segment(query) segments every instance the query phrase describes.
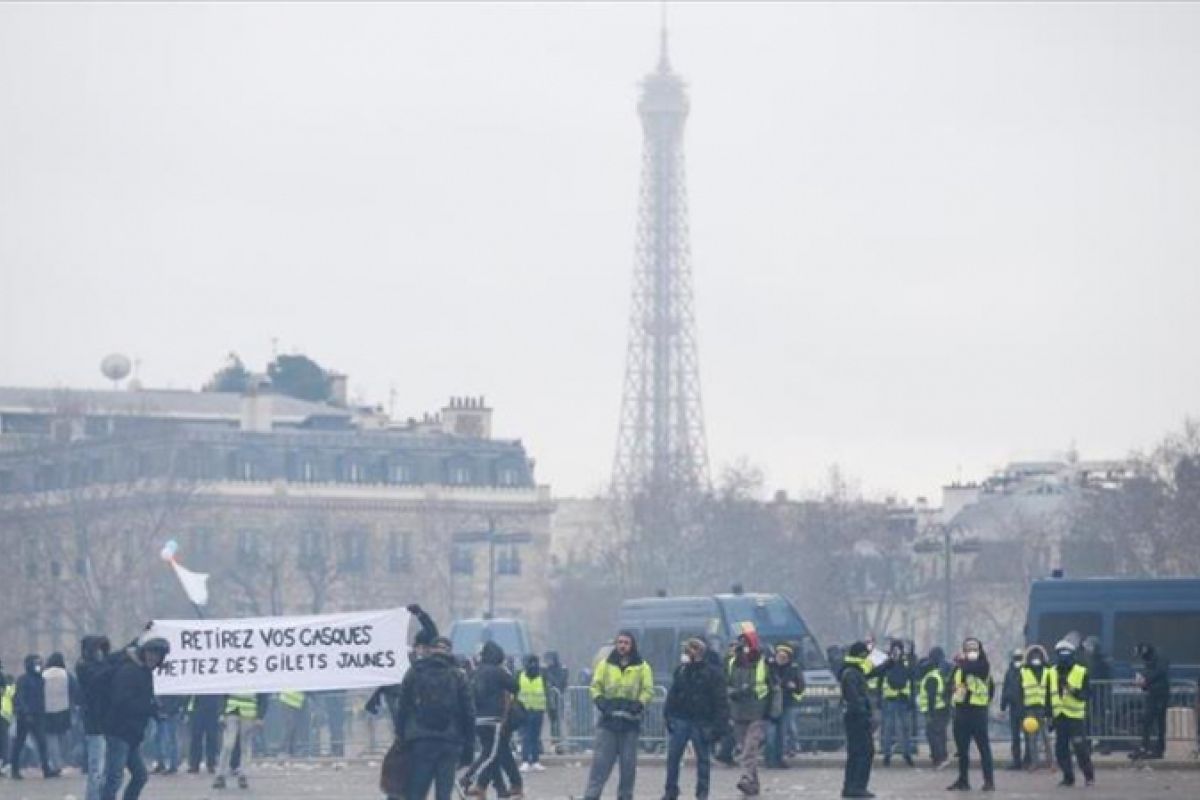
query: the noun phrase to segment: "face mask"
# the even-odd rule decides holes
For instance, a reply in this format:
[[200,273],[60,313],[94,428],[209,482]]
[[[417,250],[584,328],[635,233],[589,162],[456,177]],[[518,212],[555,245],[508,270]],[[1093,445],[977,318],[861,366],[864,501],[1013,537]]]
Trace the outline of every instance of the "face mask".
[[972,661],[977,661],[979,657],[979,651],[967,651],[966,656],[967,660]]
[[1042,665],[1042,663],[1040,659],[1034,659],[1030,661],[1030,665],[1034,667],[1037,667]]

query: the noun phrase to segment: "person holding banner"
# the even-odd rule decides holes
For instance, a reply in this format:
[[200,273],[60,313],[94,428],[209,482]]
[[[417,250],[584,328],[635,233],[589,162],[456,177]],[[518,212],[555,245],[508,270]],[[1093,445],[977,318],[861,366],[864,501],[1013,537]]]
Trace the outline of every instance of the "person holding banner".
[[170,644],[164,639],[152,636],[141,644],[129,647],[115,658],[108,684],[108,703],[102,728],[105,735],[105,778],[100,800],[114,800],[124,778],[124,773],[127,769],[131,777],[123,795],[124,800],[137,800],[149,777],[141,753],[141,743],[149,721],[155,712],[153,672],[163,662],[170,650]]
[[449,639],[439,637],[433,642],[428,656],[413,663],[400,684],[396,726],[408,762],[404,796],[405,800],[424,800],[434,786],[436,800],[450,800],[454,791],[455,774],[458,763],[471,764],[474,753],[475,707],[464,673],[457,667],[451,654],[452,645]]
[[[242,768],[242,764],[249,760],[248,743],[243,737],[243,732],[249,734],[252,726],[261,724],[261,720],[265,715],[267,695],[239,694],[229,694],[226,699],[222,720],[223,736],[217,776],[212,786],[215,789],[226,789],[227,779],[231,773],[236,777],[239,788],[248,788],[248,780]],[[234,763],[234,749],[241,745],[241,759]]]

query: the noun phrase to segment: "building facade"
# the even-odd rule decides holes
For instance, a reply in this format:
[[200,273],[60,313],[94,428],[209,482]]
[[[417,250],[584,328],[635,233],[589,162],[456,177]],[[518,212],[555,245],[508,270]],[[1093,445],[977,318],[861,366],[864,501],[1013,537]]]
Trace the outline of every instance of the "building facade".
[[524,618],[538,637],[545,619],[547,554],[553,505],[548,488],[535,483],[533,463],[521,442],[491,436],[491,410],[481,398],[455,398],[438,414],[397,424],[379,412],[301,401],[264,392],[72,391],[0,388],[0,549],[10,556],[0,561],[0,654],[12,664],[27,652],[72,651],[83,633],[105,632],[117,642],[137,633],[147,619],[195,615],[159,552],[166,541],[177,541],[182,565],[211,575],[209,617],[231,617],[315,613],[421,603],[441,622],[488,613]]

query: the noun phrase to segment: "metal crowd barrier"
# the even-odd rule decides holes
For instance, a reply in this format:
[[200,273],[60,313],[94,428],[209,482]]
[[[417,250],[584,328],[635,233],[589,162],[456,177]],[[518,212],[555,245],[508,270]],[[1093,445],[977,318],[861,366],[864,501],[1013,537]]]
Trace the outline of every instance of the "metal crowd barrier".
[[[1088,724],[1090,737],[1098,742],[1115,744],[1140,742],[1147,703],[1145,692],[1129,681],[1091,681]],[[1195,742],[1200,735],[1197,730],[1197,684],[1193,682],[1174,681],[1171,686],[1166,736],[1167,740]]]
[[[562,693],[562,744],[570,752],[580,752],[591,748],[599,715],[590,696],[590,686],[571,686]],[[665,752],[667,737],[664,712],[666,691],[663,687],[655,687],[653,698],[644,711],[640,741],[642,749],[651,752]]]

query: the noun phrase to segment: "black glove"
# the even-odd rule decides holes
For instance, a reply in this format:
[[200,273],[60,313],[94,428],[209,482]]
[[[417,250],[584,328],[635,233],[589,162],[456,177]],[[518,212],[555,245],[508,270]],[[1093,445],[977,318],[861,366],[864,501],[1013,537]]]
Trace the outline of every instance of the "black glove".
[[414,603],[407,606],[406,609],[409,613],[415,616],[422,614],[422,607],[418,604]]
[[596,707],[602,714],[606,714],[610,711],[611,703],[609,699],[604,697],[598,697],[593,701]]
[[643,703],[635,701],[631,705],[631,711],[635,714],[641,714],[644,709]]

